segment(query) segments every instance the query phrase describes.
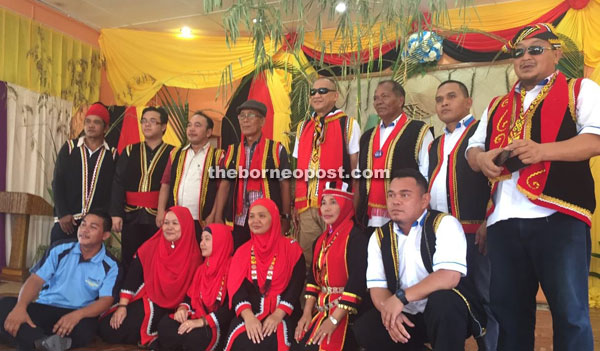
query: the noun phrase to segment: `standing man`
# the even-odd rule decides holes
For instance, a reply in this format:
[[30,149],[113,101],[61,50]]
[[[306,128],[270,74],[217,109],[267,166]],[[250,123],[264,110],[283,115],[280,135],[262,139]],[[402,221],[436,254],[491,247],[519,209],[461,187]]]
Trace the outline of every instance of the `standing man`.
[[[224,222],[233,228],[234,250],[250,239],[250,230],[248,226],[248,213],[250,205],[256,200],[264,197],[272,200],[277,204],[281,218],[282,233],[287,234],[290,227],[290,183],[289,179],[291,175],[287,151],[281,143],[266,138],[261,134],[268,108],[262,103],[254,100],[248,100],[237,108],[239,122],[242,136],[241,142],[229,146],[224,157],[223,168],[229,171],[235,170],[236,177],[228,178],[220,183],[217,201],[216,222]],[[248,176],[242,178],[240,173],[242,169],[248,172]],[[271,176],[279,173],[279,178]],[[286,178],[285,172],[290,173]]]
[[158,230],[156,226],[156,218],[161,180],[173,146],[162,142],[162,137],[166,130],[168,121],[168,113],[161,107],[148,107],[143,110],[140,122],[145,141],[140,143],[127,146],[118,160],[112,187],[111,211],[113,231],[122,233],[121,256],[124,272],[127,270],[137,249]]
[[22,287],[18,297],[5,297],[0,300],[0,337],[3,342],[23,350],[62,351],[71,348],[83,347],[90,343],[95,336],[98,323],[98,316],[111,306],[118,292],[120,281],[118,262],[105,248],[103,241],[110,237],[111,220],[108,214],[92,211],[85,215],[78,226],[77,241],[70,241],[55,243],[47,250],[44,256],[31,270],[31,274]]
[[84,121],[84,136],[66,142],[59,152],[56,161],[52,186],[54,201],[55,224],[51,232],[51,243],[64,239],[73,238],[82,217],[92,210],[97,210],[107,212],[110,205],[110,193],[115,167],[116,149],[109,147],[104,138],[109,126],[110,118],[107,108],[99,102],[91,105],[86,114]]
[[[392,80],[385,80],[378,83],[374,97],[374,107],[381,120],[379,125],[366,131],[360,138],[360,146],[361,152],[358,164],[360,171],[370,170],[375,173],[381,170],[388,170],[389,174],[403,168],[412,168],[420,171],[423,176],[427,178],[428,170],[428,148],[433,139],[430,126],[422,121],[409,119],[403,109],[405,98],[405,91],[400,84]],[[357,220],[366,228],[369,236],[376,227],[380,227],[390,220],[390,216],[386,208],[386,194],[390,179],[376,178],[367,178],[361,177],[359,181],[359,190],[354,200],[357,207]]]
[[[461,82],[453,80],[448,80],[439,85],[435,96],[437,116],[445,124],[444,133],[432,142],[429,152],[429,190],[431,197],[430,208],[442,212],[448,213],[459,220],[466,235],[467,249],[468,280],[476,289],[485,302],[486,311],[489,311],[489,290],[490,268],[489,258],[485,254],[485,214],[490,192],[488,180],[482,173],[473,171],[464,156],[468,145],[468,140],[474,133],[479,123],[470,113],[472,102],[466,86]],[[490,311],[487,315],[487,322],[486,342],[487,350],[496,350],[498,331],[498,326]]]
[[551,25],[541,23],[521,29],[505,48],[514,56],[514,69],[519,80],[507,95],[493,99],[469,143],[467,154],[469,163],[474,171],[482,171],[492,182],[492,199],[489,206],[487,224],[488,251],[491,263],[491,307],[500,325],[498,350],[533,350],[536,309],[535,297],[540,283],[552,312],[555,350],[593,350],[593,336],[589,317],[588,294],[588,276],[590,260],[590,232],[591,216],[595,208],[594,183],[589,166],[589,158],[600,154],[600,86],[587,79],[568,79],[555,68],[561,56],[560,41]]
[[188,144],[181,148],[174,149],[171,153],[162,178],[156,220],[156,226],[161,228],[167,208],[174,206],[181,206],[189,208],[195,223],[197,236],[199,237],[203,226],[214,221],[214,207],[218,185],[216,179],[209,178],[210,168],[215,169],[219,163],[223,153],[221,149],[215,148],[210,144],[209,140],[213,133],[214,121],[201,111],[197,111],[190,117],[186,130]]
[[355,333],[360,345],[371,351],[399,351],[404,350],[421,351],[425,342],[430,342],[436,351],[464,351],[465,339],[472,334],[479,340],[484,332],[485,322],[479,319],[481,312],[481,305],[461,279],[467,274],[465,236],[458,220],[451,216],[428,208],[430,201],[427,182],[424,176],[414,169],[402,169],[393,174],[386,195],[388,212],[391,216],[391,221],[376,230],[370,238],[368,248],[367,285],[375,308],[365,312],[355,323]]
[[[314,241],[325,229],[325,224],[319,214],[319,197],[328,181],[347,181],[357,164],[359,148],[360,126],[354,118],[348,116],[340,109],[335,106],[338,96],[336,83],[332,78],[321,77],[314,82],[310,94],[310,104],[314,111],[310,119],[306,120],[298,125],[293,155],[297,160],[297,169],[313,173],[311,178],[296,179],[295,191],[296,195],[294,215],[299,227],[299,242],[303,250],[307,266],[311,268],[312,256],[312,245]],[[327,172],[331,170],[335,171],[336,177],[318,178],[317,172]],[[339,174],[340,169],[344,174]]]

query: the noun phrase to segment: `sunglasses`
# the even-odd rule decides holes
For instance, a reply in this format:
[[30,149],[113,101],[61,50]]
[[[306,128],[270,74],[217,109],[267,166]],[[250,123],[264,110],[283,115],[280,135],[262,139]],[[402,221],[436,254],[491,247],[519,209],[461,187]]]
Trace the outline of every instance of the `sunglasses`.
[[311,90],[310,88],[310,96],[313,96],[317,94],[318,92],[320,95],[324,95],[330,93],[328,92],[333,92],[337,90],[326,88],[320,88],[316,89],[312,88]]
[[535,56],[540,55],[546,50],[553,50],[553,48],[544,47],[542,46],[535,45],[525,48],[517,48],[512,51],[512,57],[515,58],[519,58],[524,56],[526,50],[531,56]]

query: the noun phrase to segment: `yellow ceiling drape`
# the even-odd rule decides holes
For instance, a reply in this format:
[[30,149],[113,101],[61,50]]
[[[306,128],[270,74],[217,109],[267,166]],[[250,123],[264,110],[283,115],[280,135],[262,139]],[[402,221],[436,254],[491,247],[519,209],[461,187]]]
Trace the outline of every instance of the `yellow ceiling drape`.
[[83,103],[98,101],[101,75],[100,51],[91,46],[62,33],[52,30],[40,23],[5,9],[0,8],[0,80],[7,81],[37,92],[47,94],[73,102],[75,107]]
[[588,66],[593,67],[597,67],[600,63],[600,0],[590,0],[588,4],[585,8],[579,10],[571,9],[566,13],[564,17],[556,28],[558,32],[568,36],[577,43],[579,47],[584,53],[584,63]]
[[[249,37],[239,38],[236,44],[228,47],[223,36],[196,36],[190,39],[180,38],[176,34],[119,29],[102,29],[99,41],[106,63],[107,75],[118,104],[142,106],[151,99],[163,85],[185,88],[198,89],[218,86],[222,83],[223,73],[227,67],[231,67],[231,74],[226,75],[226,79],[236,80],[255,70],[254,55],[254,45]],[[276,50],[270,41],[266,41],[267,54],[272,55]]]

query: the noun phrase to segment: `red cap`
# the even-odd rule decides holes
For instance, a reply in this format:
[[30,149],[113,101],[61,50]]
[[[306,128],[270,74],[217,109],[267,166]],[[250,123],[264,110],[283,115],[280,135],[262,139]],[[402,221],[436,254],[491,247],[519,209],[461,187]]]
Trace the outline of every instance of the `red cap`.
[[110,116],[108,111],[105,106],[99,103],[93,103],[89,108],[86,114],[86,117],[90,115],[94,115],[100,117],[104,122],[106,126],[108,126],[110,122]]

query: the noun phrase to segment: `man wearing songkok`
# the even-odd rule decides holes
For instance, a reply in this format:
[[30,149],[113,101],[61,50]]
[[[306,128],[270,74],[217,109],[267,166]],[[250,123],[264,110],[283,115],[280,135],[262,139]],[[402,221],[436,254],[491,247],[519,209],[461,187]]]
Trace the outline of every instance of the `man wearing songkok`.
[[218,186],[218,181],[210,176],[211,170],[216,169],[223,155],[223,150],[213,147],[209,141],[213,131],[214,123],[203,111],[196,111],[189,119],[186,130],[188,144],[183,147],[172,150],[162,178],[156,220],[156,226],[161,228],[166,209],[175,206],[182,206],[189,209],[194,220],[196,233],[200,236],[202,227],[208,223],[213,223],[215,214],[214,208]]
[[359,343],[369,351],[382,350],[422,350],[425,342],[430,342],[434,350],[464,350],[466,338],[473,334],[480,343],[485,332],[485,315],[480,302],[469,281],[461,278],[466,276],[466,239],[460,223],[456,218],[441,212],[427,209],[431,200],[426,179],[415,169],[405,168],[393,174],[386,194],[388,211],[392,220],[376,230],[370,238],[368,246],[367,285],[375,308],[366,312],[355,323],[354,331]]
[[[405,91],[400,84],[392,80],[380,81],[374,93],[374,107],[381,121],[377,126],[366,131],[360,138],[360,153],[358,166],[361,171],[370,170],[374,172],[386,170],[390,173],[403,168],[411,168],[419,170],[426,178],[428,173],[428,148],[433,139],[433,135],[430,130],[430,126],[422,121],[409,119],[403,109],[405,101]],[[375,228],[383,225],[390,220],[390,216],[386,209],[386,192],[390,180],[382,177],[364,178],[359,179],[357,206],[357,219],[361,225],[368,228],[367,233],[371,234]]]
[[[448,213],[459,220],[466,235],[468,278],[477,289],[479,294],[485,301],[489,303],[489,290],[490,268],[489,258],[485,254],[485,242],[486,226],[484,222],[486,207],[489,197],[490,190],[487,179],[482,173],[473,171],[464,157],[469,138],[473,135],[479,123],[470,112],[472,101],[469,95],[467,87],[461,82],[453,80],[447,80],[439,85],[435,97],[437,117],[446,125],[442,135],[436,138],[431,145],[429,152],[429,191],[431,195],[430,208],[442,212]],[[498,332],[498,325],[486,304],[488,320],[485,339],[488,350],[496,350],[496,343]]]
[[268,139],[262,135],[262,128],[265,122],[267,108],[263,103],[255,100],[249,100],[237,107],[238,118],[242,135],[241,142],[229,146],[225,153],[222,167],[228,171],[226,180],[220,183],[217,201],[216,221],[225,223],[233,229],[234,251],[244,243],[250,239],[250,230],[248,224],[248,211],[253,202],[261,198],[268,198],[275,202],[281,215],[281,229],[286,235],[290,227],[290,180],[291,174],[287,151],[281,143]]
[[160,184],[171,151],[173,146],[162,142],[162,136],[166,130],[168,119],[167,112],[161,107],[147,107],[143,111],[140,121],[145,140],[136,144],[128,145],[120,156],[117,164],[112,187],[111,213],[114,231],[121,232],[121,257],[124,270],[126,271],[140,245],[148,239],[157,231],[156,222]]
[[58,154],[55,166],[52,185],[54,204],[55,223],[51,233],[51,243],[58,240],[73,238],[82,217],[92,210],[108,212],[110,204],[111,186],[115,168],[116,149],[109,147],[104,138],[110,122],[110,116],[106,107],[100,103],[94,103],[89,107],[84,120],[84,135],[76,139],[68,140],[62,147]]
[[[351,171],[356,168],[359,149],[360,127],[355,119],[346,115],[342,110],[336,107],[338,95],[336,82],[332,78],[322,77],[314,82],[310,92],[310,104],[314,111],[310,117],[298,125],[293,155],[297,160],[297,169],[312,173],[301,179],[296,179],[295,188],[296,197],[294,214],[295,220],[299,227],[298,238],[303,251],[308,269],[310,269],[312,258],[312,245],[315,239],[325,230],[326,226],[319,214],[319,197],[327,181],[344,181],[339,175],[339,170],[343,171],[343,176],[350,177]],[[323,179],[317,178],[318,172],[334,171],[336,176]]]
[[537,24],[521,29],[504,48],[514,56],[514,69],[519,80],[507,95],[494,98],[485,111],[475,133],[470,139],[467,155],[471,167],[487,176],[492,184],[492,198],[488,206],[487,230],[488,252],[491,263],[490,303],[500,326],[498,350],[532,350],[534,346],[534,333],[536,310],[535,297],[540,283],[552,312],[555,350],[593,350],[593,339],[589,316],[588,295],[588,275],[590,260],[590,233],[591,215],[595,208],[594,183],[589,166],[589,158],[600,154],[600,87],[589,79],[569,79],[555,68],[561,56],[560,41],[550,24]]
[[61,351],[71,348],[83,347],[90,343],[95,336],[98,323],[98,315],[107,310],[113,302],[120,284],[120,277],[118,263],[105,247],[103,241],[110,237],[111,220],[107,213],[91,211],[83,217],[78,227],[77,240],[64,240],[52,244],[43,257],[31,270],[31,276],[25,281],[18,297],[5,297],[0,300],[0,337],[2,341],[23,350]]

